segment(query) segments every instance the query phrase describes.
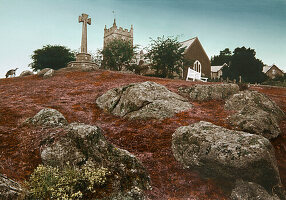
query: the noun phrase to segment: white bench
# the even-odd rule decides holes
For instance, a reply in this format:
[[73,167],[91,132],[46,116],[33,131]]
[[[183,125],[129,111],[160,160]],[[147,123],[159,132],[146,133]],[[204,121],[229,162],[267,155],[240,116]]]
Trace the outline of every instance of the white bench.
[[204,77],[201,77],[201,81],[206,82],[207,82],[208,78]]
[[187,80],[192,79],[193,81],[197,80],[205,82],[207,82],[208,78],[202,77],[201,78],[201,73],[194,70],[189,67],[188,69],[187,78],[186,76],[186,81],[189,81]]

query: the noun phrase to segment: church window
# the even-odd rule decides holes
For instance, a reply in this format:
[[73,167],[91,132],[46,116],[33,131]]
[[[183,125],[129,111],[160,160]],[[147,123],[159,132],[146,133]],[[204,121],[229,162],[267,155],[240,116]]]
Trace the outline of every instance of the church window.
[[201,73],[201,63],[197,60],[196,60],[193,66],[193,69],[198,72]]

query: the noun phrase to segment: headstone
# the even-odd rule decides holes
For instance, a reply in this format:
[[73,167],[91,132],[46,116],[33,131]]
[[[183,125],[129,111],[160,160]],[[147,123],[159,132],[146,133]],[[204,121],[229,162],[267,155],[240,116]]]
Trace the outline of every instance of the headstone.
[[243,82],[242,81],[242,77],[240,75],[239,77],[239,83]]

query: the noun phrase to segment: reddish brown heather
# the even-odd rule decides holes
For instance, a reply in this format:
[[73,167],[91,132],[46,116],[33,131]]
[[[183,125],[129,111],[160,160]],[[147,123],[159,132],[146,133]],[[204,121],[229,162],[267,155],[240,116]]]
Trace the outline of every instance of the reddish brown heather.
[[[102,128],[107,139],[118,147],[128,150],[139,158],[147,169],[151,177],[152,190],[147,193],[148,197],[152,199],[227,199],[226,197],[213,180],[204,180],[194,171],[185,169],[173,158],[171,150],[171,142],[172,134],[177,127],[204,120],[211,122],[217,125],[229,128],[225,120],[229,113],[223,109],[224,101],[191,102],[195,105],[191,110],[180,113],[173,117],[162,121],[154,120],[133,120],[129,121],[104,112],[97,107],[95,103],[96,98],[101,95],[109,89],[134,82],[153,81],[164,85],[172,91],[177,92],[178,87],[191,85],[196,83],[179,80],[161,79],[107,71],[85,72],[63,72],[57,72],[53,78],[45,79],[35,76],[19,78],[0,79],[0,172],[19,181],[26,180],[32,172],[41,161],[39,153],[40,143],[50,131],[60,136],[65,134],[64,130],[59,128],[49,129],[34,127],[20,126],[26,118],[34,116],[37,112],[46,107],[57,109],[66,117],[69,122],[82,122],[87,124],[96,125]],[[286,119],[281,124],[282,135],[273,141],[275,148],[283,183],[286,184]],[[272,89],[264,88],[253,88],[264,93],[266,93],[286,112],[286,89]]]

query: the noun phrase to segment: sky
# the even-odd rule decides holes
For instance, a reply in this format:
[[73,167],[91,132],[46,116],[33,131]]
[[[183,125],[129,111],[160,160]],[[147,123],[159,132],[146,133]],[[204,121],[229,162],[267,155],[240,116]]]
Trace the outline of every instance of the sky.
[[0,78],[4,78],[8,69],[19,68],[16,75],[25,70],[32,70],[27,66],[32,62],[31,57],[34,50],[39,49],[46,45],[62,45],[74,50],[80,50],[82,24],[78,23],[78,16],[85,12],[91,19],[91,23],[88,27],[88,51],[94,53],[103,46],[104,26],[111,27],[115,16],[118,26],[130,29],[132,23],[134,30],[134,44],[146,47],[150,42],[150,38],[155,39],[162,36],[178,36],[180,42],[197,36],[209,57],[219,54],[222,49],[229,48],[233,51],[236,47],[244,47],[255,49],[257,58],[262,60],[267,65],[275,64],[286,73],[286,0],[0,0]]

